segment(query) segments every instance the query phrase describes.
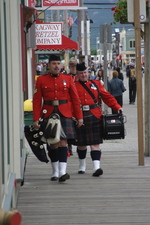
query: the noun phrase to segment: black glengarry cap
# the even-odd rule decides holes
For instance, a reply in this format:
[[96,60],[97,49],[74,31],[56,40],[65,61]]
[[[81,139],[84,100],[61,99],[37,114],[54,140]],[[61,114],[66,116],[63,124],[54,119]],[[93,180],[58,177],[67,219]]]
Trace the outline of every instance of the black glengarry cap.
[[83,62],[78,64],[77,63],[76,70],[79,71],[83,71],[87,69],[86,64],[85,66],[85,62]]
[[61,61],[60,56],[56,55],[52,54],[54,55],[50,55],[49,60],[49,62],[54,61]]

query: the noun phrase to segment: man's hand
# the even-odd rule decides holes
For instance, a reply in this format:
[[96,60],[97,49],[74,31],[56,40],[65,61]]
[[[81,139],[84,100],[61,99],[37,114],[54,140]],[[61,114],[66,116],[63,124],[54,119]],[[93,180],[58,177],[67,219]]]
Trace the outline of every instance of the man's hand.
[[37,129],[41,128],[40,127],[39,122],[39,120],[35,121],[34,120],[33,126]]
[[83,119],[77,119],[76,123],[77,127],[81,127],[83,124]]
[[123,113],[123,108],[119,108],[118,110],[118,114],[121,113]]

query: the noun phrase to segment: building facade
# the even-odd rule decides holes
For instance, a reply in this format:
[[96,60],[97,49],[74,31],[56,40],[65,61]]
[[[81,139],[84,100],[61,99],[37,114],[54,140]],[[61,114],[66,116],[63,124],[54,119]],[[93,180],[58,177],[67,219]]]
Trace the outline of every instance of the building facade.
[[127,63],[131,61],[135,61],[135,30],[133,29],[129,29],[127,30],[123,30],[120,34],[120,43],[122,56],[123,62],[127,62]]
[[24,101],[27,95],[26,87],[27,79],[27,63],[26,38],[26,33],[25,28],[29,25],[28,21],[32,19],[30,14],[25,14],[25,2],[20,0],[1,0],[0,3],[0,103],[0,159],[0,204],[2,209],[6,211],[16,207],[17,197],[19,189],[23,182],[24,169],[26,158],[26,151],[24,139]]

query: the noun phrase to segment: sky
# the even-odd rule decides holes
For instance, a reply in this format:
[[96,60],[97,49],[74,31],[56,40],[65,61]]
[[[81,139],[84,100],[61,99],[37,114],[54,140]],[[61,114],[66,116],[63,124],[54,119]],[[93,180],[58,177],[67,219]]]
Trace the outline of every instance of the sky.
[[[99,31],[100,27],[100,25],[104,25],[105,23],[110,25],[111,22],[113,22],[113,14],[114,12],[110,9],[113,7],[114,7],[117,0],[84,0],[84,6],[89,8],[88,9],[88,18],[90,19],[94,22],[90,24],[91,30],[90,38],[91,40],[91,49],[96,49],[96,43],[97,37],[101,36],[100,35]],[[119,23],[112,25],[112,33],[114,33],[114,31],[117,27],[121,31],[123,28],[128,29],[132,27],[132,25],[125,24],[123,25]],[[75,41],[78,41],[76,40],[77,36],[77,26],[75,23],[73,26],[73,35],[72,39]],[[91,2],[92,4],[92,5],[90,4]],[[94,2],[94,6],[93,4]]]

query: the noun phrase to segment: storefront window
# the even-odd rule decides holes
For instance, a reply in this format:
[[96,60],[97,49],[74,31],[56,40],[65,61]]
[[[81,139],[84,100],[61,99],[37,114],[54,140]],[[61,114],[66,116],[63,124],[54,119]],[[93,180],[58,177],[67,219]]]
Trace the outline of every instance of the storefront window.
[[36,2],[36,7],[42,7],[42,0],[36,0],[37,4]]
[[135,40],[130,40],[130,48],[135,48]]

